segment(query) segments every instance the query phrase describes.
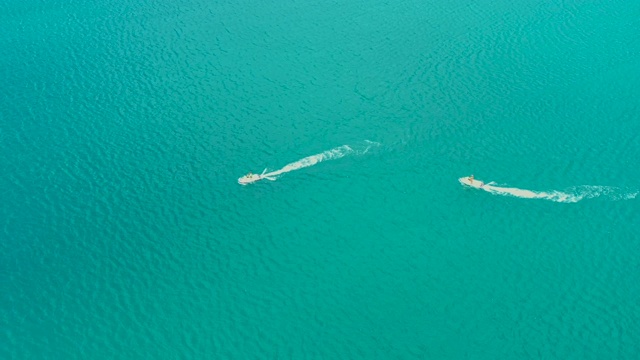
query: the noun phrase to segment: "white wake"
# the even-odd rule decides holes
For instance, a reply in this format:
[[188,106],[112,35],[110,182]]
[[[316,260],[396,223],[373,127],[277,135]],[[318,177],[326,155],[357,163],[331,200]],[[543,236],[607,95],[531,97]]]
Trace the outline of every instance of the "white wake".
[[356,147],[355,149],[348,145],[343,145],[323,152],[315,155],[309,156],[289,164],[278,170],[263,174],[264,177],[268,177],[277,178],[279,175],[293,171],[312,166],[324,161],[339,159],[349,155],[362,155],[368,152],[372,147],[376,147],[380,145],[379,143],[365,140],[364,145]]
[[535,191],[510,187],[497,186],[492,182],[478,188],[496,195],[511,196],[528,199],[541,199],[565,203],[574,203],[586,199],[596,198],[600,197],[609,200],[628,200],[636,198],[638,191],[626,191],[618,187],[606,186],[593,186],[589,185],[572,187],[561,191],[554,190],[548,191]]

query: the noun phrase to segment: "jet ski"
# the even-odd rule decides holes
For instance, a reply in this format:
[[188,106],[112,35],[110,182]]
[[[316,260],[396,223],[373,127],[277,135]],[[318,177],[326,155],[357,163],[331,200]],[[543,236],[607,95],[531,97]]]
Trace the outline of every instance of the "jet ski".
[[266,176],[269,174],[265,174],[267,169],[263,169],[265,170],[260,174],[252,174],[251,172],[244,176],[238,179],[238,183],[241,185],[245,185],[253,183],[263,179],[267,179],[273,181],[277,180],[273,177],[269,176]]
[[463,177],[459,179],[458,179],[461,184],[469,186],[476,188],[480,188],[484,186],[485,185],[482,181],[474,179],[472,174],[472,176],[467,177]]

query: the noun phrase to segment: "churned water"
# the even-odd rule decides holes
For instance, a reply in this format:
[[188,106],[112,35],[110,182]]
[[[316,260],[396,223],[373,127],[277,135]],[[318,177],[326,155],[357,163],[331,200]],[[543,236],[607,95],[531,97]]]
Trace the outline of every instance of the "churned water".
[[[631,1],[416,1],[375,1],[5,0],[0,5],[0,278],[1,359],[411,359],[637,359],[640,353],[640,78],[640,3]],[[263,174],[272,177],[242,187],[237,180],[249,172]],[[486,185],[481,188],[463,186],[458,179],[472,174]]]

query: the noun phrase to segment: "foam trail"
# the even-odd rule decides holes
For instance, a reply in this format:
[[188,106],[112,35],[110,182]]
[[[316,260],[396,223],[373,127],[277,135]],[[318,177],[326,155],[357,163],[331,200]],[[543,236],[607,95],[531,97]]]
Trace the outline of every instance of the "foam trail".
[[264,177],[276,177],[281,174],[312,166],[324,161],[338,159],[346,156],[352,154],[362,155],[368,152],[371,147],[381,145],[378,143],[366,140],[364,148],[361,150],[355,150],[348,145],[343,145],[323,152],[315,155],[309,156],[289,164],[278,170],[264,174]]
[[586,199],[596,198],[600,197],[609,200],[628,200],[633,199],[638,195],[638,191],[626,191],[620,188],[608,186],[579,186],[570,188],[563,191],[535,191],[510,187],[495,186],[492,182],[479,187],[475,186],[474,187],[496,195],[511,196],[528,199],[541,199],[564,203],[574,203]]
[[482,189],[493,194],[504,195],[509,195],[521,198],[534,199],[543,199],[558,202],[574,203],[582,199],[583,196],[576,194],[572,194],[559,191],[545,192],[539,192],[523,189],[502,187],[491,185],[484,185]]

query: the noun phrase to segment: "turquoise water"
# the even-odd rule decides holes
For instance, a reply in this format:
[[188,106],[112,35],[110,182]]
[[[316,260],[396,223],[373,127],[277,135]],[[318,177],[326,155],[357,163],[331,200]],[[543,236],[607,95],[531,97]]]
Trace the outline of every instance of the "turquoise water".
[[[6,0],[0,4],[0,153],[1,359],[124,359],[128,358],[311,359],[637,359],[640,352],[640,166],[640,3],[618,1],[403,1],[255,2],[103,0],[83,1]],[[279,172],[274,180],[241,186],[236,181],[249,171],[259,172]],[[472,174],[494,188],[476,189],[462,186],[457,179]]]

